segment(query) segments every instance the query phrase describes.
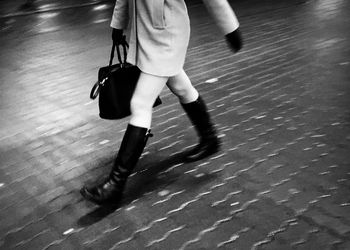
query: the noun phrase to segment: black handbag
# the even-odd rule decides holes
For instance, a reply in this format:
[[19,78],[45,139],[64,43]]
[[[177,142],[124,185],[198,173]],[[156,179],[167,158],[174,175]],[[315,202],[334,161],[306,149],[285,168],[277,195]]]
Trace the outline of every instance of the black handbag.
[[[90,96],[91,99],[95,99],[99,94],[99,116],[103,119],[121,119],[130,115],[130,102],[141,72],[139,68],[126,62],[127,52],[127,44],[125,40],[121,45],[117,46],[113,44],[110,56],[109,65],[99,69],[98,74],[98,80],[94,85],[91,91]],[[117,50],[117,52],[119,63],[112,65],[114,56],[114,51]],[[162,102],[158,95],[153,107],[160,105]],[[120,47],[123,47],[123,60],[121,57]]]

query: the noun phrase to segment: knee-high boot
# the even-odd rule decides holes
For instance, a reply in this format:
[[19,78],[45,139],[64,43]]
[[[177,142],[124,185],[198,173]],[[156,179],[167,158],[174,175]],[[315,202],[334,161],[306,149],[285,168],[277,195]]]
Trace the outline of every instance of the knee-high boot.
[[111,202],[115,203],[121,200],[123,191],[128,177],[137,163],[143,151],[148,139],[152,135],[147,128],[137,127],[129,124],[124,135],[118,154],[115,160],[110,174],[108,178],[101,183],[97,185],[92,187],[88,187],[84,186],[80,191],[84,198],[98,204],[102,204],[107,202]]
[[199,144],[192,149],[186,157],[186,161],[195,161],[206,157],[215,153],[219,151],[220,146],[220,142],[217,136],[214,126],[211,121],[209,113],[208,113],[206,105],[202,98],[199,96],[197,100],[193,102],[185,104],[181,104],[183,108],[187,114],[195,128],[199,137]]

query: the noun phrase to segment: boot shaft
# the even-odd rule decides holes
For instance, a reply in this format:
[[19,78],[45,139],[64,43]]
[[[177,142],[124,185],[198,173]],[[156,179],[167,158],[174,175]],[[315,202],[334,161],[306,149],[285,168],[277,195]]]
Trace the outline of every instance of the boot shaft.
[[126,130],[116,158],[114,164],[111,174],[112,179],[126,179],[130,174],[134,168],[138,161],[143,151],[149,137],[154,136],[150,133],[150,129],[139,127],[129,124],[128,125]]
[[85,198],[98,204],[102,204],[106,202],[117,202],[121,199],[124,188],[128,177],[132,171],[141,155],[144,148],[146,144],[147,140],[151,135],[149,130],[146,128],[137,127],[129,124],[124,135],[120,148],[113,167],[111,172],[108,178],[101,183],[95,186],[91,187],[83,187],[80,192]]
[[194,126],[198,134],[201,139],[205,139],[211,137],[216,137],[216,132],[205,103],[201,97],[199,96],[197,100],[193,102],[186,104],[181,104],[187,115]]

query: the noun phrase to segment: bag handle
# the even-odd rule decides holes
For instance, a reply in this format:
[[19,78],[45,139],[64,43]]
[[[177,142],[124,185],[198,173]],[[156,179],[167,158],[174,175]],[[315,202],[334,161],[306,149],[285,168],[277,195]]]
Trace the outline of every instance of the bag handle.
[[[117,44],[113,42],[113,43],[110,55],[109,66],[108,65],[109,69],[107,76],[100,81],[98,80],[94,85],[90,93],[90,97],[92,100],[96,99],[99,94],[100,90],[100,89],[104,84],[108,78],[111,73],[114,56],[115,50],[117,51],[117,55],[119,63],[121,68],[125,66],[126,64],[127,54],[127,50],[129,46],[127,42],[126,41],[126,36],[124,35],[120,44],[118,46]],[[122,58],[120,49],[120,45],[122,47],[123,51],[123,58]]]
[[[116,49],[117,53],[118,60],[122,68],[126,64],[127,54],[127,50],[129,47],[129,46],[126,40],[126,36],[124,35],[120,44],[118,46],[117,44],[113,42],[113,43],[110,55],[109,66],[110,67],[112,66],[114,57],[114,52]],[[123,51],[123,60],[121,56],[120,46],[122,47]]]

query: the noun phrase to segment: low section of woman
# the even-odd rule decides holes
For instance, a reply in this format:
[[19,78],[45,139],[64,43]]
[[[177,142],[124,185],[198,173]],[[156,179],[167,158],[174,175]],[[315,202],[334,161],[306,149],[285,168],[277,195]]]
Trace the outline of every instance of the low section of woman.
[[[151,0],[147,1],[131,0],[116,0],[111,26],[113,28],[112,37],[115,44],[122,43],[124,30],[129,43],[127,61],[139,67],[141,72],[136,88],[131,101],[131,116],[116,158],[109,176],[99,184],[91,187],[84,186],[81,190],[83,197],[98,204],[120,201],[128,177],[136,165],[143,151],[148,139],[152,135],[150,131],[152,116],[152,107],[155,100],[161,92],[165,85],[178,97],[183,108],[197,131],[199,138],[199,144],[188,153],[185,161],[196,161],[219,151],[220,142],[204,101],[192,84],[183,68],[190,34],[190,27],[189,18],[184,0]],[[234,52],[241,50],[242,42],[238,21],[232,9],[226,0],[202,0],[225,36],[228,43]]]

